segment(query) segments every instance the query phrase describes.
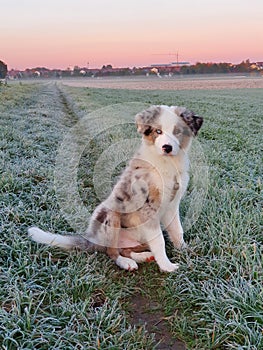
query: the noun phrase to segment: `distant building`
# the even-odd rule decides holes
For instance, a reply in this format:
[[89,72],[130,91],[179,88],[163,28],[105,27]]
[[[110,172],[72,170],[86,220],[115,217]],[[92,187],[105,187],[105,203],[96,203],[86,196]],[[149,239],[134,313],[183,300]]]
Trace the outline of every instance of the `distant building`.
[[190,64],[189,62],[170,62],[172,63],[167,63],[155,64],[151,64],[151,67],[161,68],[165,67],[166,68],[175,68],[187,65],[191,65]]
[[181,67],[185,66],[189,66],[191,64],[188,62],[172,62],[170,63],[165,63],[155,64],[151,64],[150,68],[155,68],[159,70],[159,72],[165,73],[169,73],[178,72],[180,71]]
[[263,62],[257,62],[255,63],[257,67],[261,70],[263,70]]

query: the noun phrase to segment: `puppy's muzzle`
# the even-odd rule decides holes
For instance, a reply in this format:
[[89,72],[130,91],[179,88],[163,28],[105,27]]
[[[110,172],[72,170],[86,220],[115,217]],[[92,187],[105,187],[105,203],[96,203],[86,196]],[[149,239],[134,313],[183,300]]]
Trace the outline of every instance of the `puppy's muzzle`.
[[173,149],[171,145],[167,144],[166,144],[162,146],[162,151],[163,149],[164,153],[168,154],[172,152],[172,148]]

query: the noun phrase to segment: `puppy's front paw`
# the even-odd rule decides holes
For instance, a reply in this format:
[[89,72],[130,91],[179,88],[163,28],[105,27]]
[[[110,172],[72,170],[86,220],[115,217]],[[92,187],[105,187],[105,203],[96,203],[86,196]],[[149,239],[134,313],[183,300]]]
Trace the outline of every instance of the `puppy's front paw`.
[[133,271],[138,269],[138,266],[136,262],[132,259],[119,255],[115,262],[121,268],[129,271]]
[[171,263],[169,264],[168,264],[164,266],[160,267],[161,271],[166,272],[172,272],[176,271],[179,267],[179,264],[175,263]]

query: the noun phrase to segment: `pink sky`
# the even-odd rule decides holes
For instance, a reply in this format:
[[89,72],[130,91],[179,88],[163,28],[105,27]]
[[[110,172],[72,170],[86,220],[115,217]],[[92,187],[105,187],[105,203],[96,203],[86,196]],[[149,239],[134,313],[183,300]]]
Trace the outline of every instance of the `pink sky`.
[[120,66],[139,66],[176,61],[176,53],[179,52],[179,60],[195,63],[199,61],[228,62],[238,63],[249,58],[252,61],[263,61],[263,0],[187,0],[181,1],[167,0],[63,0],[1,0],[0,38],[0,59],[7,63],[9,68],[25,69],[31,67],[44,66],[48,68],[65,68],[77,65],[81,67],[87,66],[100,68],[103,64],[111,64],[115,67]]

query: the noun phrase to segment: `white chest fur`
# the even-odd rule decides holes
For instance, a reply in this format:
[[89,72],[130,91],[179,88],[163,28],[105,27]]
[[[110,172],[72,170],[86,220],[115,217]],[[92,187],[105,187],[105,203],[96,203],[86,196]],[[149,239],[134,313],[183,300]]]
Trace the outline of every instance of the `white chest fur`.
[[157,155],[153,152],[147,152],[146,148],[146,154],[141,154],[146,157],[141,157],[150,162],[153,171],[151,175],[153,183],[155,183],[159,190],[162,198],[161,197],[162,206],[166,207],[175,199],[180,200],[184,194],[186,190],[188,184],[189,178],[188,172],[189,168],[189,160],[186,152],[181,151],[175,156],[163,156]]

